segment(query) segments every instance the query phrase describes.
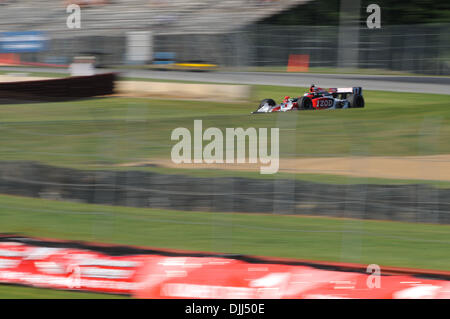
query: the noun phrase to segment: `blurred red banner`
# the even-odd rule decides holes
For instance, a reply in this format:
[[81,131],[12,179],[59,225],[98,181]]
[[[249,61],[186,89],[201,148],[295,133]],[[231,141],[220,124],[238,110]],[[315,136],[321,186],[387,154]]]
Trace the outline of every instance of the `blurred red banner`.
[[379,276],[366,271],[364,266],[345,271],[335,269],[338,267],[350,267],[348,263],[335,267],[321,263],[310,265],[282,262],[278,263],[259,257],[207,255],[203,253],[189,252],[161,251],[132,247],[81,244],[76,242],[42,241],[24,237],[12,238],[0,237],[0,283],[8,283],[47,288],[126,294],[139,298],[226,299],[328,299],[332,298],[371,299],[427,299],[450,298],[450,282],[447,278],[425,279],[425,271],[421,271],[420,276],[411,274],[386,275],[381,267]]

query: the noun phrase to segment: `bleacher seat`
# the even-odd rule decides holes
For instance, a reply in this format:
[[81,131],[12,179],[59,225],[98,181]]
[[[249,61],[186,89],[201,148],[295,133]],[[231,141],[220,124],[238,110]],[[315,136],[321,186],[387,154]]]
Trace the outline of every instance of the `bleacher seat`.
[[[260,0],[143,0],[107,0],[108,4],[94,5],[97,0],[89,6],[82,8],[82,28],[76,31],[78,35],[113,35],[122,34],[127,31],[144,30],[152,30],[155,34],[210,33],[223,33],[231,31],[295,5],[309,1],[310,0],[274,0],[270,1]],[[0,11],[0,30],[7,31],[30,30],[39,30],[52,32],[53,36],[62,37],[72,37],[73,33],[67,32],[66,21],[68,15],[66,11],[66,1],[40,0],[38,8],[35,0],[5,1]]]

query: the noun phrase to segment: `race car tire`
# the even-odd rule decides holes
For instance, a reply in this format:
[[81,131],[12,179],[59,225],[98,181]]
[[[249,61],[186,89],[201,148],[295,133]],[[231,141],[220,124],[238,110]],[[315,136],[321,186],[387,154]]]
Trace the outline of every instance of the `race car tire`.
[[262,100],[257,110],[258,110],[266,104],[267,104],[272,107],[276,105],[276,102],[272,99],[266,99]]
[[349,94],[347,97],[347,99],[349,103],[349,107],[352,108],[363,108],[365,104],[363,96],[358,94]]
[[276,104],[276,102],[272,99],[265,99],[261,101],[259,108],[266,104],[266,103],[270,105],[268,106],[275,106]]
[[310,98],[306,96],[302,96],[298,104],[301,111],[302,110],[308,110],[313,108],[313,104],[311,98]]

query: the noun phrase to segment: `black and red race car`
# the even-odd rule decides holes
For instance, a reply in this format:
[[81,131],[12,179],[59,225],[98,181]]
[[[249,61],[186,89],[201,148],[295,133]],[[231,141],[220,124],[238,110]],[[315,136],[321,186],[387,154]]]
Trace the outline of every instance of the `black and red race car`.
[[331,88],[327,90],[317,87],[313,84],[310,88],[308,93],[296,98],[292,98],[287,95],[279,105],[272,99],[266,99],[262,100],[257,110],[251,113],[259,113],[282,112],[296,110],[332,109],[347,108],[362,108],[365,104],[361,87],[339,88]]

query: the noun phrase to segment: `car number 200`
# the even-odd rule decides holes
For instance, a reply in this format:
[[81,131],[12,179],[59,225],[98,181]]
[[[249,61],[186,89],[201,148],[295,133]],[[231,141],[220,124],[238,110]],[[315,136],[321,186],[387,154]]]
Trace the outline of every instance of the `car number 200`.
[[321,100],[318,100],[317,103],[317,107],[331,107],[333,104],[333,100],[331,99],[325,99]]

